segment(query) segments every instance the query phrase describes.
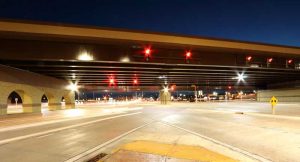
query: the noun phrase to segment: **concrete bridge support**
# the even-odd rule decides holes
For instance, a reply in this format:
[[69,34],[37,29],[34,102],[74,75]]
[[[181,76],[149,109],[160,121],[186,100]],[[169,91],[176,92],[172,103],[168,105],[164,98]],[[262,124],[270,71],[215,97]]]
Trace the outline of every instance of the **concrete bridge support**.
[[23,113],[41,113],[41,101],[44,94],[48,100],[48,110],[57,110],[62,109],[62,98],[64,98],[65,102],[64,108],[75,108],[75,93],[71,91],[66,89],[69,84],[65,81],[50,77],[44,76],[26,71],[16,69],[0,65],[0,116],[6,115],[8,108],[8,104],[11,104],[11,100],[8,99],[11,93],[14,92],[20,97],[22,101],[22,105]]
[[169,104],[169,103],[171,100],[171,96],[170,92],[162,90],[160,92],[160,98],[161,104],[165,105]]

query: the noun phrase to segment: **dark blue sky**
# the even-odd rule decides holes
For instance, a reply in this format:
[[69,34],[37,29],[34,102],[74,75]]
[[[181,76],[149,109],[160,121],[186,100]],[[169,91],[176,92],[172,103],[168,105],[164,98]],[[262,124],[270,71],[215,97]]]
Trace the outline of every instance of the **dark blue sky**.
[[0,17],[5,18],[22,19],[79,24],[83,24],[104,27],[124,28],[182,34],[204,36],[240,40],[271,43],[295,46],[300,46],[300,0],[203,0],[108,0],[75,0],[71,1],[63,0],[0,0]]

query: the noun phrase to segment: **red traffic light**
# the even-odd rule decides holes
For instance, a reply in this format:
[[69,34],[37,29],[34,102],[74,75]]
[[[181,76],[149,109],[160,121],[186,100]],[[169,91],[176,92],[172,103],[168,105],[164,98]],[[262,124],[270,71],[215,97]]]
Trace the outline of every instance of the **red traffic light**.
[[290,59],[286,61],[288,62],[286,63],[290,64],[294,61],[291,59]]
[[144,52],[145,56],[150,56],[152,51],[150,47],[146,48],[145,47]]
[[247,56],[246,59],[249,63],[252,59],[252,56]]
[[228,86],[228,89],[231,90],[233,88],[230,86]]
[[187,51],[185,54],[185,59],[186,63],[190,63],[190,61],[192,54],[190,51]]
[[173,91],[174,91],[176,87],[176,85],[173,85],[169,88]]
[[114,84],[115,82],[115,81],[112,77],[109,81],[110,84]]
[[273,58],[268,58],[267,61],[269,63],[271,63],[273,60]]
[[136,85],[138,84],[138,79],[136,77],[133,81],[133,84]]
[[109,86],[115,85],[116,84],[116,80],[115,80],[114,76],[110,76],[108,82],[109,82]]
[[185,57],[186,55],[186,59],[187,59],[191,58],[192,54],[189,50],[187,53],[186,51]]
[[151,55],[152,51],[150,47],[148,47],[144,49],[145,60],[148,61],[150,60]]

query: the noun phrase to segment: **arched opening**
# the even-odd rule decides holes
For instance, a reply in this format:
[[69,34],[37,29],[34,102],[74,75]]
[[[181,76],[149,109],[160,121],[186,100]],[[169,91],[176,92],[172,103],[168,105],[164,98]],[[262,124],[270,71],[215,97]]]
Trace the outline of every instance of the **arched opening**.
[[41,99],[41,105],[42,111],[45,110],[49,109],[48,108],[48,97],[44,94]]
[[7,114],[19,113],[23,113],[23,101],[20,92],[19,93],[15,91],[14,91],[10,93],[7,99]]
[[66,105],[65,97],[63,96],[62,95],[61,101],[61,105],[62,109],[64,109]]

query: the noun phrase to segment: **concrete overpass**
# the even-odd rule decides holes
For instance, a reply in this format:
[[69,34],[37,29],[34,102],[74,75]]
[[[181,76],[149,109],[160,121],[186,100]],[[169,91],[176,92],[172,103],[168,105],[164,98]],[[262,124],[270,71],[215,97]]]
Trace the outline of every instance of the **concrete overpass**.
[[[70,82],[76,83],[83,89],[92,89],[105,90],[109,85],[110,79],[114,78],[114,84],[110,87],[120,91],[136,89],[159,90],[162,85],[176,85],[178,90],[195,85],[200,88],[223,89],[230,87],[237,89],[256,89],[269,91],[258,91],[258,101],[267,101],[271,95],[276,94],[281,101],[300,101],[299,81],[300,77],[300,48],[267,44],[217,39],[189,36],[126,30],[59,24],[49,24],[37,22],[7,21],[7,19],[0,22],[0,56],[1,70],[1,84],[0,91],[2,92],[0,98],[1,114],[6,114],[7,102],[8,95],[13,91],[18,92],[25,104],[24,112],[40,112],[40,104],[41,98],[45,93],[51,105],[56,105],[54,109],[59,109],[62,96],[71,108],[74,103],[74,93],[66,89]],[[247,77],[243,83],[236,80],[239,73]],[[148,54],[145,50],[151,50]],[[138,82],[134,83],[135,78]]]

